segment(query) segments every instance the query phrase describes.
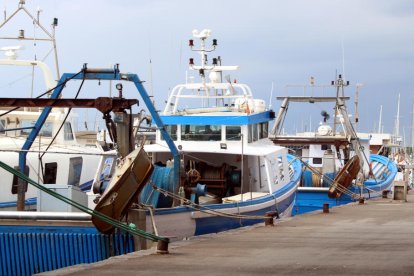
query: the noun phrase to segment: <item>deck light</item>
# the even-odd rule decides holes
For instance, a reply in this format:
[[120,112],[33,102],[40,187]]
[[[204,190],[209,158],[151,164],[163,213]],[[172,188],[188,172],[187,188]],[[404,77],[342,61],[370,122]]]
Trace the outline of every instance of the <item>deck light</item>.
[[212,42],[212,46],[215,46],[213,47],[217,46],[217,39],[213,39]]
[[220,143],[220,149],[227,149],[227,144],[225,143]]
[[26,31],[23,30],[19,30],[19,34],[18,38],[21,39],[23,39],[25,36],[24,32]]
[[194,42],[191,38],[189,41],[189,46],[192,47],[194,46]]
[[213,58],[212,64],[215,65],[217,65],[218,64],[217,59],[218,58]]
[[192,65],[190,66],[194,65],[194,59],[193,58],[189,58],[189,65]]
[[54,18],[53,21],[52,25],[55,27],[58,26],[58,18]]
[[118,83],[116,84],[116,88],[119,92],[119,98],[120,98],[124,97],[122,95],[123,86],[122,83]]

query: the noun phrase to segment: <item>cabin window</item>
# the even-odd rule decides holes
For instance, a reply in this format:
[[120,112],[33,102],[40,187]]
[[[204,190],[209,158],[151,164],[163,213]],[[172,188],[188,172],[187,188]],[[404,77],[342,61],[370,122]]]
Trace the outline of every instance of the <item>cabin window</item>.
[[284,177],[283,163],[282,158],[283,157],[278,157],[277,162],[278,162],[279,174],[280,180],[283,181]]
[[226,140],[229,141],[240,141],[241,137],[241,127],[239,126],[226,126]]
[[56,184],[57,170],[57,162],[52,162],[50,163],[46,163],[45,165],[43,179],[43,183],[46,184]]
[[268,124],[267,122],[265,123],[260,123],[259,126],[259,139],[267,138],[268,136]]
[[[13,179],[11,191],[12,194],[17,194],[18,192],[18,183],[22,181],[25,183],[25,192],[27,192],[28,183],[19,178],[15,175],[13,175]],[[24,173],[27,177],[29,174],[30,170],[28,166],[26,164]],[[19,170],[20,170],[20,168],[19,166],[15,166],[14,169]]]
[[6,121],[4,120],[0,120],[0,134],[4,134],[5,132],[5,127]]
[[329,148],[329,146],[325,144],[326,145],[321,145],[321,150],[328,150]]
[[70,158],[69,169],[68,185],[77,186],[81,185],[80,184],[80,181],[82,169],[83,160],[82,157],[73,157],[75,158]]
[[254,125],[248,125],[248,141],[249,143],[253,141],[257,141],[258,139],[258,125],[256,124],[252,124]]
[[313,164],[322,164],[322,158],[313,158]]
[[71,124],[70,122],[65,122],[64,125],[64,140],[70,141],[68,140],[74,140],[74,137]]
[[258,139],[258,125],[256,124],[254,124],[252,129],[253,131],[253,141],[257,141]]
[[181,128],[181,140],[188,141],[220,141],[221,139],[221,126],[219,125],[182,125]]
[[[45,122],[42,127],[39,133],[39,136],[48,137],[52,137],[53,129],[53,124],[50,122]],[[35,121],[27,120],[22,120],[21,123],[21,127],[23,128],[28,127],[32,127],[34,126],[36,122]],[[21,135],[29,135],[32,129],[22,129],[21,131]]]
[[[176,141],[177,139],[177,125],[165,125],[165,129],[172,139],[172,140]],[[162,135],[161,133],[161,140],[165,140],[163,136]]]

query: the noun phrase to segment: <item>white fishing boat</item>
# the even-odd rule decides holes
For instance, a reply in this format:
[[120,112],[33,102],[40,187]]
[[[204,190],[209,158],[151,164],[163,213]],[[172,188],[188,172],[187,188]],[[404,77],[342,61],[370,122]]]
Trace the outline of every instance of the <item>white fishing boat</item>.
[[[68,195],[77,194],[82,198],[81,202],[86,204],[87,200],[82,190],[88,190],[95,175],[96,169],[103,151],[99,146],[83,145],[77,142],[75,129],[76,115],[67,108],[53,108],[42,125],[38,125],[38,120],[42,115],[45,108],[33,107],[8,108],[2,107],[0,111],[0,160],[16,168],[25,167],[25,174],[40,183],[52,188],[59,189]],[[21,29],[16,37],[1,37],[4,42],[13,39],[18,42],[36,41],[49,42],[53,45],[49,53],[54,53],[56,72],[53,73],[48,64],[36,58],[30,59],[19,59],[18,54],[25,49],[20,46],[7,46],[0,48],[5,54],[5,58],[0,60],[0,66],[10,68],[20,69],[24,72],[32,71],[32,77],[40,71],[44,84],[36,87],[39,91],[33,91],[33,87],[27,87],[27,95],[39,98],[49,98],[57,84],[55,79],[59,78],[55,36],[56,18],[53,23],[51,32],[47,31],[39,22],[39,12],[36,18],[25,7],[25,2],[20,0],[17,10],[0,25],[0,30],[19,13],[28,14],[35,28],[43,32],[35,37],[29,36]],[[23,184],[19,194],[19,183],[18,178],[5,171],[0,170],[0,177],[2,181],[0,188],[0,209],[15,209],[18,200],[20,210],[26,209],[37,209],[41,207],[45,211],[51,208],[57,211],[63,211],[67,209],[56,209],[56,205],[50,207],[37,205],[37,198],[40,194],[34,187]],[[2,91],[2,97],[9,97],[15,93],[7,88]],[[41,128],[37,135],[33,135],[35,128]],[[9,106],[14,106],[12,98]]]
[[[301,163],[288,154],[287,148],[274,146],[268,138],[268,128],[275,115],[272,111],[268,110],[264,101],[255,98],[249,86],[235,81],[230,81],[230,77],[222,77],[225,73],[237,71],[238,66],[222,66],[220,57],[210,59],[212,64],[208,64],[207,53],[216,49],[217,40],[213,39],[211,48],[205,45],[212,31],[208,30],[199,31],[194,30],[192,35],[200,40],[200,48],[196,50],[192,39],[189,43],[191,49],[199,53],[201,58],[201,65],[195,65],[194,59],[190,59],[190,69],[202,79],[197,83],[191,76],[182,84],[175,86],[170,93],[164,109],[160,115],[163,123],[179,152],[178,158],[172,154],[161,130],[157,129],[155,143],[143,145],[154,165],[154,171],[149,182],[144,188],[138,199],[142,207],[150,208],[146,219],[147,231],[156,231],[157,235],[179,238],[221,231],[262,222],[267,215],[281,217],[290,216],[301,174]],[[174,174],[174,167],[179,168],[180,174]]]
[[[278,97],[282,102],[275,124],[270,135],[271,139],[275,144],[289,147],[307,166],[302,176],[301,185],[298,189],[297,207],[304,209],[296,213],[322,209],[324,202],[333,205],[340,205],[354,200],[365,199],[382,196],[383,191],[391,191],[393,187],[393,182],[396,176],[397,170],[396,164],[391,159],[377,154],[372,154],[371,150],[377,150],[379,141],[375,141],[372,149],[370,148],[371,135],[361,135],[357,133],[347,110],[346,103],[349,97],[344,96],[344,88],[350,84],[339,75],[337,80],[332,82],[331,87],[335,89],[337,94],[333,97],[312,95],[298,96],[288,96]],[[309,131],[290,135],[282,133],[282,127],[289,105],[295,102],[305,104],[316,104],[320,108],[322,103],[333,103],[334,116],[331,122],[329,113],[323,110],[321,114],[323,119],[316,131]],[[349,179],[344,182],[344,175],[349,175]],[[355,121],[358,122],[358,114],[356,109]],[[312,84],[312,91],[318,87]],[[382,138],[381,142],[387,141]]]

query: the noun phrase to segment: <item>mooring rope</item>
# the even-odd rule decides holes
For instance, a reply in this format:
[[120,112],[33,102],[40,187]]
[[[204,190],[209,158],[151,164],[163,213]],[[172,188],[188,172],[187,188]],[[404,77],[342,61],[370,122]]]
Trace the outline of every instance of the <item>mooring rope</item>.
[[325,175],[320,172],[308,164],[307,162],[303,161],[301,157],[297,156],[296,155],[295,159],[299,160],[304,166],[314,173],[317,174],[327,181],[330,185],[331,187],[334,185],[336,185],[336,189],[342,193],[343,193],[349,196],[354,199],[359,199],[363,197],[353,192],[336,181],[328,176]]
[[85,213],[97,218],[106,223],[135,235],[154,241],[162,241],[169,242],[168,238],[155,235],[136,228],[135,224],[130,224],[128,225],[87,207],[66,197],[55,192],[36,182],[19,171],[14,169],[6,164],[0,160],[0,167],[32,185],[42,191],[76,208]]
[[270,217],[264,216],[255,216],[236,214],[230,214],[223,212],[201,205],[197,204],[186,198],[180,196],[161,188],[157,186],[151,181],[148,183],[150,183],[153,189],[158,191],[164,195],[164,196],[168,196],[174,199],[178,200],[182,200],[185,204],[182,206],[188,207],[206,214],[215,215],[229,218],[240,219],[267,219]]

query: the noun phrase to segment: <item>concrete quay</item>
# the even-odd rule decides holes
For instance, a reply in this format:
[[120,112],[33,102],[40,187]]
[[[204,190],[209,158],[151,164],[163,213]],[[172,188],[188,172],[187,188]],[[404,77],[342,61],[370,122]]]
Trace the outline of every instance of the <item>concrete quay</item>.
[[157,255],[154,249],[134,253],[109,259],[95,264],[85,264],[45,273],[41,275],[377,275],[414,275],[414,191],[409,191],[406,202],[389,199],[368,200],[362,205],[354,203],[329,209],[328,215],[320,211],[291,218],[279,222],[272,228],[263,224],[218,234],[203,236],[169,244],[169,255]]

